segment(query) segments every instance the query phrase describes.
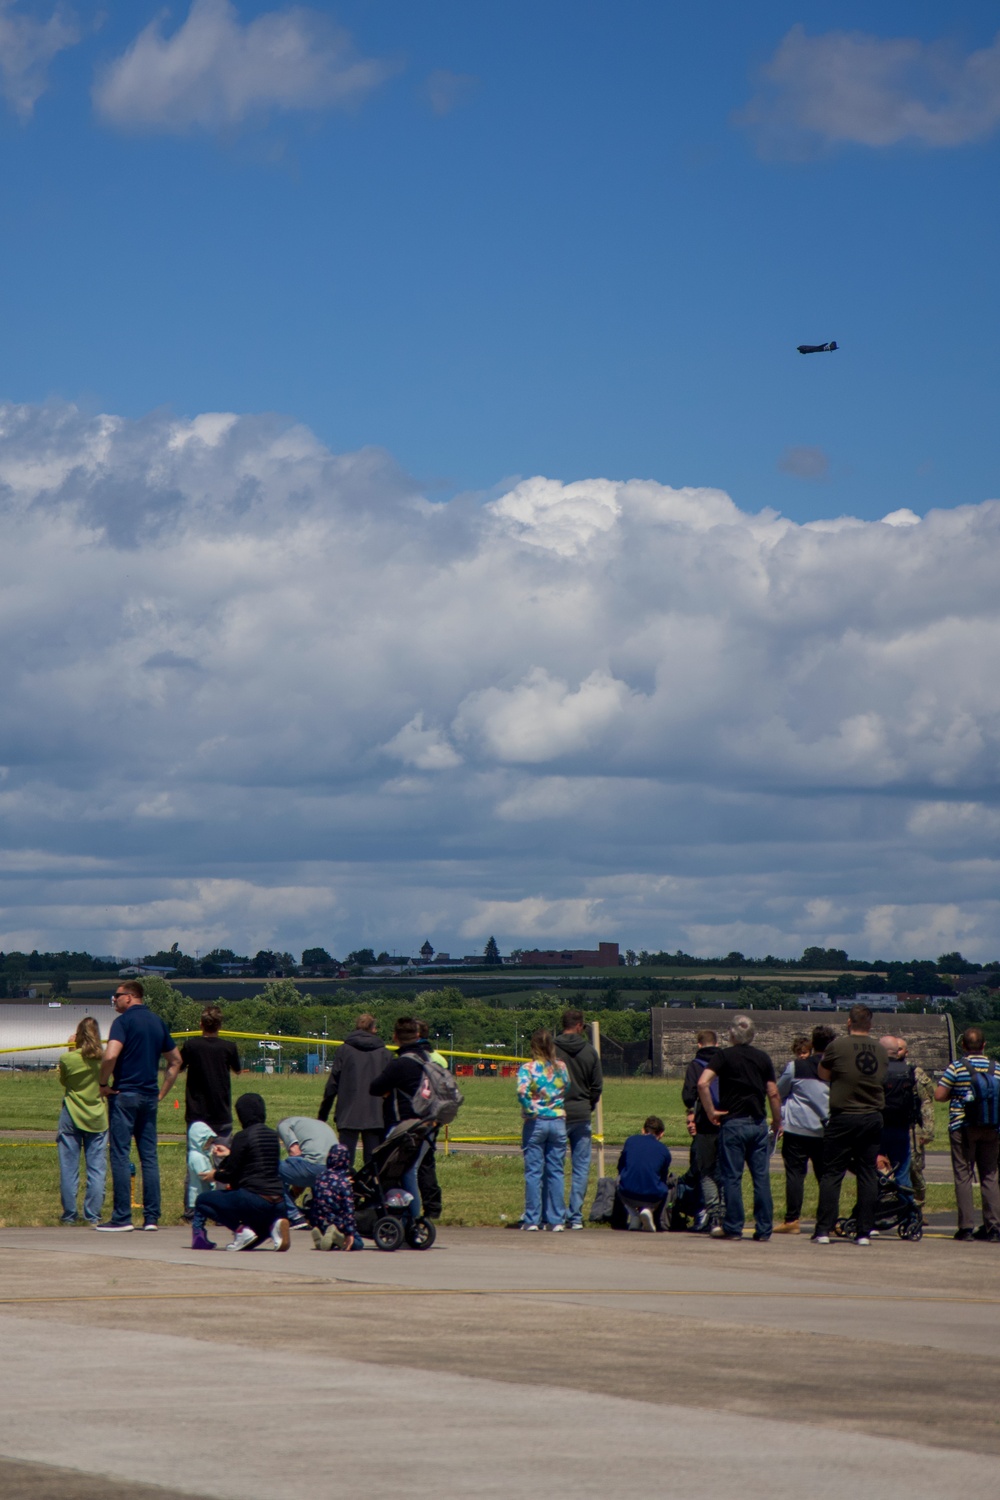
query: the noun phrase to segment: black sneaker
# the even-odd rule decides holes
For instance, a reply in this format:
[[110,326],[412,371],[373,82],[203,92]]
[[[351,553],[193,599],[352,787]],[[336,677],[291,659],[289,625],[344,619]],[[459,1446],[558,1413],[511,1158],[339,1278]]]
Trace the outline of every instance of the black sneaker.
[[134,1224],[130,1221],[120,1223],[113,1221],[105,1221],[107,1222],[98,1223],[94,1226],[96,1230],[104,1232],[130,1232],[134,1230]]
[[989,1231],[985,1225],[981,1225],[974,1232],[973,1230],[972,1238],[978,1241],[984,1241],[989,1239]]
[[771,1234],[762,1234],[758,1231],[755,1231],[752,1237],[753,1241],[763,1243],[769,1242],[771,1238]]
[[960,1241],[970,1241],[974,1239],[975,1235],[973,1230],[968,1228],[962,1228],[957,1230],[953,1236],[954,1239]]

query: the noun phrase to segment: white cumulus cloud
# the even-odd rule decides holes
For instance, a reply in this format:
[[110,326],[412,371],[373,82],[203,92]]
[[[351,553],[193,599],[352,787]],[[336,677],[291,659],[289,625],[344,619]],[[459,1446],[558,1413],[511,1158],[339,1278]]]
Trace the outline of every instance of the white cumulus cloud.
[[947,42],[925,42],[913,37],[886,38],[862,32],[834,31],[811,37],[800,24],[791,28],[762,72],[761,87],[737,120],[753,131],[765,149],[794,151],[805,138],[828,146],[846,142],[880,149],[908,142],[930,148],[951,148],[988,138],[1000,124],[1000,34],[988,46],[965,53]]
[[164,34],[162,17],[151,22],[122,54],[104,69],[93,87],[96,111],[109,123],[121,128],[181,134],[197,129],[220,131],[275,111],[304,111],[354,107],[390,75],[393,66],[382,60],[359,57],[347,32],[320,11],[302,7],[266,12],[243,24],[231,0],[193,0],[188,16],[171,35]]
[[59,5],[44,20],[30,11],[18,8],[14,0],[0,0],[0,91],[11,110],[22,120],[30,119],[39,98],[48,86],[48,66],[59,53],[77,44],[81,35],[77,22],[70,11]]
[[1000,613],[995,582],[1000,501],[866,522],[850,517],[798,526],[771,509],[750,515],[720,491],[636,481],[528,479],[491,503],[430,504],[382,451],[332,454],[308,430],[268,417],[220,413],[130,421],[57,404],[0,408],[0,845],[25,853],[0,864],[0,946],[66,946],[133,953],[166,944],[407,948],[427,938],[448,951],[493,930],[501,943],[621,940],[623,944],[788,953],[815,942],[888,957],[920,942],[994,959],[1000,850]]

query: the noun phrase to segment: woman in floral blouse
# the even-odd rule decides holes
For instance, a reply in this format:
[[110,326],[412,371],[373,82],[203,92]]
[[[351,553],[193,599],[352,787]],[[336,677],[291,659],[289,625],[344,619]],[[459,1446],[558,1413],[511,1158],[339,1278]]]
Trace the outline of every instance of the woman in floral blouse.
[[543,1222],[554,1233],[565,1229],[564,1173],[567,1142],[564,1100],[570,1083],[567,1066],[557,1058],[552,1032],[540,1029],[531,1037],[531,1060],[520,1067],[517,1076],[517,1092],[524,1116],[522,1143],[525,1177],[525,1207],[522,1229],[539,1232]]

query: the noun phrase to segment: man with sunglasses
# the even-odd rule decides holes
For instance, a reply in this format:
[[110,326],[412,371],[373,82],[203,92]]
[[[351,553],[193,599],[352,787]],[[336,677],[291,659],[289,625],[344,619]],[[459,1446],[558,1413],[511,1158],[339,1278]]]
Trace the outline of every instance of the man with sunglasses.
[[[157,1150],[157,1107],[173,1085],[181,1066],[181,1055],[164,1021],[143,1005],[144,989],[140,981],[131,980],[120,983],[112,999],[118,1014],[112,1023],[100,1073],[101,1094],[108,1100],[110,1153],[113,1188],[113,1210],[111,1219],[96,1226],[102,1232],[126,1232],[132,1230],[130,1149],[132,1140],[136,1140],[142,1174],[144,1230],[157,1230],[161,1209],[160,1177]],[[159,1062],[165,1054],[167,1067],[161,1087],[159,1080]]]

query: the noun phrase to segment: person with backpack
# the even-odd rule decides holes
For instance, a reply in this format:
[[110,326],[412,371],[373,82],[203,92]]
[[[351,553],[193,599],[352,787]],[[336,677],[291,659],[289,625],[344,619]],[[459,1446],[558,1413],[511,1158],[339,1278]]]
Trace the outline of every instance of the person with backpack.
[[[969,1027],[958,1041],[964,1055],[948,1064],[935,1090],[935,1099],[949,1102],[949,1134],[958,1218],[955,1240],[983,1239],[1000,1242],[1000,1185],[998,1181],[998,1160],[1000,1156],[1000,1070],[995,1059],[988,1058],[984,1052],[984,1033],[979,1027]],[[973,1172],[978,1175],[981,1186],[983,1225],[974,1231]]]
[[793,1042],[793,1057],[778,1079],[777,1086],[782,1102],[783,1131],[781,1138],[781,1148],[786,1180],[786,1201],[784,1221],[774,1229],[776,1233],[795,1234],[801,1233],[800,1224],[806,1176],[811,1162],[817,1182],[821,1179],[823,1167],[823,1136],[829,1114],[829,1084],[820,1079],[818,1071],[823,1052],[836,1035],[832,1027],[821,1025],[813,1029],[811,1037],[796,1037]]
[[566,1224],[570,1230],[583,1230],[583,1206],[589,1180],[592,1136],[591,1118],[603,1091],[603,1078],[600,1058],[585,1034],[583,1011],[568,1008],[562,1015],[562,1031],[555,1039],[556,1056],[567,1065],[571,1082],[566,1097],[566,1129],[571,1168],[571,1182]]
[[899,1039],[894,1036],[883,1036],[880,1040],[889,1060],[884,1086],[883,1122],[878,1155],[887,1159],[891,1166],[898,1185],[908,1191],[912,1190],[910,1171],[912,1127],[921,1119],[920,1100],[917,1089],[915,1068],[906,1061]]
[[[395,1023],[393,1040],[398,1053],[370,1084],[370,1095],[383,1099],[383,1123],[386,1136],[399,1124],[407,1120],[435,1120],[444,1124],[453,1119],[462,1100],[452,1075],[431,1060],[432,1045],[429,1039],[421,1037],[420,1021],[412,1017],[400,1017]],[[432,1137],[423,1142],[416,1158],[402,1177],[402,1187],[413,1196],[409,1212],[414,1219],[434,1210],[440,1216],[441,1204],[432,1202],[428,1191],[428,1202],[424,1206],[420,1177],[423,1162],[435,1143]],[[425,1187],[430,1187],[426,1174],[423,1179]]]
[[[687,1176],[701,1196],[701,1203],[695,1219],[695,1230],[708,1234],[722,1223],[722,1203],[717,1164],[719,1126],[711,1124],[701,1104],[698,1093],[698,1083],[702,1073],[708,1067],[714,1069],[720,1051],[716,1031],[706,1029],[696,1033],[697,1052],[688,1065],[682,1089],[682,1100],[687,1110],[687,1130],[691,1140],[689,1172]],[[715,1108],[719,1106],[719,1087],[717,1077],[710,1090]]]

